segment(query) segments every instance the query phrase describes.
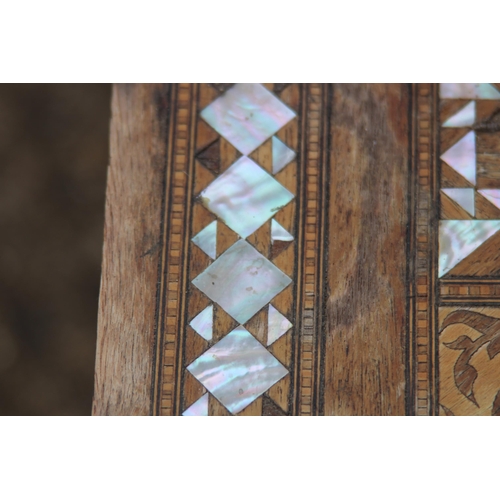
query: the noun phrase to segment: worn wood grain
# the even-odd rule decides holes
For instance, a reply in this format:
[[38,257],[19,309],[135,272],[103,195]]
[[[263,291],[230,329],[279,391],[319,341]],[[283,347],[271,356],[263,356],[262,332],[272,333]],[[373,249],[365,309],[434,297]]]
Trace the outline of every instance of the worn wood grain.
[[168,85],[116,85],[113,90],[110,141],[110,161],[107,185],[101,287],[99,306],[98,332],[93,410],[93,415],[147,415],[151,413],[156,313],[156,288],[159,259],[166,150],[166,126],[169,116]]
[[408,178],[409,174],[408,125],[409,87],[401,84],[350,84],[333,86],[333,101],[331,115],[331,146],[330,201],[328,224],[327,282],[324,411],[325,415],[403,415],[405,411],[406,249]]

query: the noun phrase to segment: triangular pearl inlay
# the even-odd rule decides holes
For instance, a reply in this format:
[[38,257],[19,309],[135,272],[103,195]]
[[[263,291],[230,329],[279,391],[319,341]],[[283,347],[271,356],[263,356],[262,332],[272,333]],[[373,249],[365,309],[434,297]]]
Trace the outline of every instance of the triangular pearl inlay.
[[271,240],[273,244],[276,241],[287,241],[285,242],[293,241],[293,236],[287,231],[274,219],[272,219],[271,224]]
[[181,414],[184,416],[208,416],[208,411],[209,393],[207,392],[202,396],[186,410]]
[[473,125],[475,121],[476,113],[476,105],[475,101],[471,101],[464,107],[445,121],[442,126],[447,128],[456,127],[469,127]]
[[459,99],[500,99],[500,92],[493,86],[489,83],[440,83],[440,98]]
[[210,257],[214,260],[216,257],[216,245],[217,225],[217,221],[213,221],[196,235],[191,240]]
[[473,188],[443,188],[442,191],[459,205],[471,215],[474,216],[475,214],[475,193]]
[[281,140],[274,136],[272,139],[272,156],[273,164],[272,171],[274,175],[279,172],[296,157],[296,153],[281,141]]
[[445,152],[440,158],[444,161],[471,183],[475,185],[476,179],[476,147],[475,134],[472,130]]
[[456,266],[457,264],[469,255],[500,229],[500,220],[441,220],[439,230],[439,271],[438,276],[441,277]]
[[267,345],[269,346],[277,340],[288,331],[292,327],[292,323],[277,310],[271,305],[269,305],[268,320],[268,338]]
[[209,305],[201,312],[190,322],[190,326],[202,337],[209,342],[212,338],[213,332],[213,305]]
[[498,208],[500,209],[500,189],[485,189],[481,190],[477,191],[482,195],[489,201]]

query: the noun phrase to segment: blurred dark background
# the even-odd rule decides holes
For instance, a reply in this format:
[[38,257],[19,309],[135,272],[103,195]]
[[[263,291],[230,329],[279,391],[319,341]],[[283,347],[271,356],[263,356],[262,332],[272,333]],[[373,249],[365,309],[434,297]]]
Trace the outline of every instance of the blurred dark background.
[[110,115],[111,86],[99,84],[10,84],[0,86],[0,415],[89,415],[91,410],[103,225],[106,170],[108,162],[108,134]]

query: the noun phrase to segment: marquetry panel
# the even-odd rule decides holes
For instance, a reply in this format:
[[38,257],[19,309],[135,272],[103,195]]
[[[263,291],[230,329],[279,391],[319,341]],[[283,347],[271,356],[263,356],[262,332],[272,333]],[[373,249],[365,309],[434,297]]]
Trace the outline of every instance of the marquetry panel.
[[500,91],[494,84],[463,84],[454,88],[447,84],[440,84],[440,132],[441,184],[439,242],[439,303],[453,305],[439,309],[438,375],[439,379],[439,415],[496,415],[500,404],[500,386],[497,382],[500,368],[500,357],[497,357],[496,337],[500,329],[497,307],[472,307],[485,304],[500,305],[500,184],[498,180],[500,169],[500,128],[498,119],[500,112]]
[[500,307],[484,307],[456,306],[454,307],[440,307],[439,315],[439,415],[500,415],[500,336]]
[[492,302],[500,302],[500,280],[492,278],[490,279],[485,278],[475,279],[459,278],[455,280],[440,280],[440,284],[439,291],[441,304],[461,302],[483,303]]
[[495,415],[499,413],[500,249],[500,84],[185,84],[116,86],[113,102],[112,147],[106,211],[106,226],[96,371],[94,414],[217,415]]
[[[410,360],[413,375],[412,396],[417,414],[462,415],[479,415],[496,414],[498,407],[497,388],[493,380],[499,374],[495,351],[498,310],[494,305],[500,305],[500,185],[498,181],[500,150],[500,88],[495,84],[444,84],[428,86],[419,83],[415,88],[414,122],[416,145],[420,142],[423,128],[428,129],[429,138],[423,139],[436,146],[430,152],[430,182],[424,180],[424,189],[416,188],[416,203],[424,204],[436,215],[428,217],[422,228],[426,233],[419,249],[417,222],[413,229],[415,240],[415,261],[412,316],[414,326]],[[415,171],[418,175],[420,161],[428,161],[415,151]],[[418,101],[427,93],[431,98],[428,106]],[[420,363],[426,363],[426,376],[420,374]],[[430,205],[424,199],[426,189],[430,196]],[[419,345],[419,337],[425,338],[425,347]],[[415,222],[422,213],[415,209]],[[424,276],[419,271],[419,267],[427,271]]]
[[304,244],[298,274],[300,281],[299,286],[298,316],[301,334],[297,338],[299,342],[297,347],[296,362],[299,369],[297,373],[297,413],[301,415],[310,415],[319,410],[320,376],[314,362],[321,357],[321,329],[317,326],[322,324],[323,296],[323,288],[321,284],[324,246],[322,228],[326,204],[323,192],[325,185],[325,165],[327,153],[326,136],[327,131],[325,105],[327,98],[327,87],[319,84],[310,84],[304,88],[303,100],[304,106],[305,137],[303,154],[304,166],[302,173],[303,191],[304,200],[301,206],[303,238]]
[[[172,121],[169,131],[170,154],[167,159],[166,194],[158,308],[158,335],[155,380],[155,413],[163,415],[271,415],[312,414],[318,411],[320,340],[322,289],[321,281],[323,222],[325,205],[321,195],[324,179],[325,102],[328,86],[317,84],[181,84],[172,86]],[[263,279],[279,280],[278,288],[253,306],[241,304],[237,296],[260,284],[257,279],[242,291],[238,280],[249,280],[239,267],[260,254],[264,268]],[[247,353],[256,349],[264,365],[249,365],[237,352],[245,341]],[[257,394],[244,377],[262,369]],[[253,109],[242,126],[232,119],[247,105]],[[209,368],[226,382],[214,383],[205,369],[215,359],[215,365]],[[230,366],[236,366],[242,386],[237,394]],[[261,213],[275,196],[277,205],[268,216]],[[260,185],[267,190],[260,207],[256,197]],[[255,183],[259,182],[242,198],[238,198],[247,184]],[[233,364],[225,366],[222,360],[227,355]],[[241,260],[227,258],[237,251]],[[239,272],[236,282],[230,276]]]
[[186,201],[192,188],[188,180],[193,177],[192,145],[194,121],[193,106],[196,101],[197,85],[179,84],[173,93],[173,119],[170,131],[171,154],[168,158],[166,184],[169,190],[169,206],[165,207],[169,222],[169,231],[163,231],[162,266],[163,276],[159,298],[159,338],[156,380],[157,386],[158,401],[155,406],[159,414],[173,416],[179,404],[179,393],[176,380],[181,369],[178,362],[183,338],[179,333],[184,330],[184,314],[183,287],[187,275],[186,256],[184,250],[187,236],[186,229],[186,222],[189,218],[191,207]]

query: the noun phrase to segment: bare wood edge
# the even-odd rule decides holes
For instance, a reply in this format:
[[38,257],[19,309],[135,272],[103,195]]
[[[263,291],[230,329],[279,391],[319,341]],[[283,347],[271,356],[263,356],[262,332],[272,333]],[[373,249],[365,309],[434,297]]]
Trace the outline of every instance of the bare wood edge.
[[103,254],[99,310],[94,393],[92,415],[149,415],[152,411],[151,403],[156,335],[156,316],[158,269],[161,246],[161,228],[165,167],[167,126],[169,114],[168,85],[114,85],[112,99],[112,117],[110,129],[110,162],[107,182]]

